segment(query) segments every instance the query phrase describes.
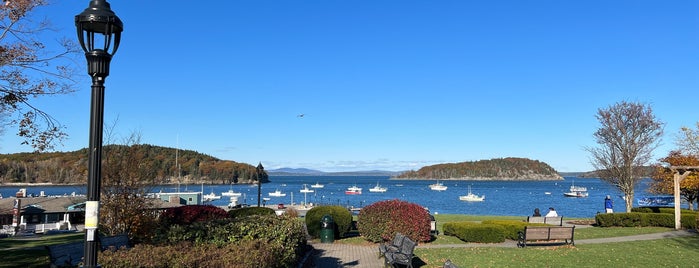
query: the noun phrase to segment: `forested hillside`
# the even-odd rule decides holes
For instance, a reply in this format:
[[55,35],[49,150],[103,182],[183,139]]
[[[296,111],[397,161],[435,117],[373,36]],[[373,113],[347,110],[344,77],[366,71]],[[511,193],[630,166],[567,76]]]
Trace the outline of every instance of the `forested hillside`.
[[[257,179],[255,166],[226,160],[222,160],[190,150],[179,150],[172,148],[147,145],[134,145],[130,146],[116,145],[109,145],[103,147],[103,176],[109,176],[109,165],[127,169],[140,179],[155,184],[180,183],[214,183],[218,184],[239,183],[254,183]],[[45,183],[68,184],[82,184],[87,182],[88,152],[87,148],[78,151],[68,152],[34,153],[0,154],[0,183]],[[267,182],[268,177],[265,172],[261,182]],[[126,158],[130,158],[128,162],[115,158]]]
[[431,179],[454,180],[563,180],[559,173],[547,164],[539,161],[523,158],[501,158],[499,159],[483,160],[472,162],[467,162],[440,164],[424,167],[416,171],[409,171],[396,176],[396,178],[407,179]]

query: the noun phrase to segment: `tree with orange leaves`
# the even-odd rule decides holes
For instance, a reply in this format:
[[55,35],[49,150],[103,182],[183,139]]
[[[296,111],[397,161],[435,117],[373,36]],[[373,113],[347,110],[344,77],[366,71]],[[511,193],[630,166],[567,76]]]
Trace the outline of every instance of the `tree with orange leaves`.
[[[673,194],[674,172],[667,167],[672,166],[699,166],[699,158],[694,155],[684,154],[679,151],[671,151],[668,156],[659,160],[660,164],[655,165],[655,171],[652,177],[653,181],[649,189],[652,193],[667,194]],[[689,209],[694,210],[694,202],[698,200],[699,196],[699,174],[692,172],[680,183],[680,196],[689,203]]]
[[34,99],[44,96],[52,96],[71,93],[75,91],[75,82],[72,78],[74,74],[75,56],[79,55],[79,46],[68,39],[59,40],[56,45],[45,43],[46,39],[52,40],[55,38],[46,36],[51,30],[49,22],[32,17],[33,12],[38,8],[50,4],[45,0],[4,0],[0,7],[0,132],[7,127],[18,127],[17,135],[25,140],[21,144],[29,144],[36,152],[50,151],[67,136],[59,122],[50,115],[32,103]]

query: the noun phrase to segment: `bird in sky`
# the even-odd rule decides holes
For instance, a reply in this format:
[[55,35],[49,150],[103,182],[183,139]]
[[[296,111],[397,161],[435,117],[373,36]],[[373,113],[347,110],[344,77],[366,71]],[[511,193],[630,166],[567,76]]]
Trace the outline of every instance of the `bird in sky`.
[[302,113],[300,114],[298,114],[297,116],[298,118],[302,118],[306,115]]

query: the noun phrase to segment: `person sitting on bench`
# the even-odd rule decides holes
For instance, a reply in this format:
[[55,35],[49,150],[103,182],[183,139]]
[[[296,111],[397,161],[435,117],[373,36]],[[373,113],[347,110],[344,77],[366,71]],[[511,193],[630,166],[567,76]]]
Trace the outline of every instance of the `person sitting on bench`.
[[558,217],[558,215],[554,208],[550,206],[549,211],[545,216],[546,217]]

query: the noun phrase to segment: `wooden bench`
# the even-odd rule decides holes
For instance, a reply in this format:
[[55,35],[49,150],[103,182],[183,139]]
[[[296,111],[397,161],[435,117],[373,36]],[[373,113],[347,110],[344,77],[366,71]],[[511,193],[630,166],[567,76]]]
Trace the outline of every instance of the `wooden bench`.
[[[523,232],[519,232],[518,247],[525,247],[534,243],[546,243],[550,244],[556,242],[574,245],[574,230],[575,226],[567,227],[569,226],[526,226]],[[565,242],[558,242],[563,241]]]
[[400,233],[396,233],[393,240],[389,243],[385,243],[380,245],[379,248],[379,256],[384,256],[386,252],[395,252],[399,250],[402,244],[405,237],[405,236]]
[[122,249],[126,249],[130,248],[130,245],[128,235],[124,234],[120,234],[120,235],[105,237],[101,237],[99,243],[100,241],[100,247],[102,251],[109,250],[115,251],[116,250]]
[[[50,267],[76,267],[83,261],[84,255],[84,241],[70,243],[46,246],[49,253],[50,263],[51,263]],[[99,242],[101,251],[110,250],[114,251],[119,249],[130,248],[128,237],[126,234],[104,237],[100,237]]]
[[399,247],[397,251],[389,251],[385,252],[385,264],[388,265],[394,266],[397,264],[405,265],[407,267],[412,267],[412,260],[414,256],[413,252],[415,247],[416,247],[416,243],[406,236],[404,237],[400,247]]
[[559,216],[560,217],[538,217],[530,216],[528,217],[527,218],[527,223],[542,223],[546,224],[562,226],[563,224],[563,217]]

